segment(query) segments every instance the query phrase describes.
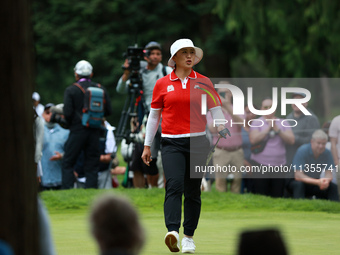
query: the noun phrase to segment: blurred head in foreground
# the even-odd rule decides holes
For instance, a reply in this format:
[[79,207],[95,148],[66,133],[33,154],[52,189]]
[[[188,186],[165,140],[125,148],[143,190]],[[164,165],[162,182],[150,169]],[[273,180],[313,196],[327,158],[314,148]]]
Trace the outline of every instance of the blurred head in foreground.
[[245,231],[241,233],[240,238],[237,255],[287,255],[288,253],[286,248],[282,237],[279,231],[275,229],[264,229],[262,230],[255,230]]
[[93,204],[90,214],[90,223],[91,231],[98,244],[102,254],[115,254],[115,252],[121,254],[138,254],[144,245],[144,232],[139,220],[138,214],[135,209],[126,199],[110,194],[105,194],[97,198]]

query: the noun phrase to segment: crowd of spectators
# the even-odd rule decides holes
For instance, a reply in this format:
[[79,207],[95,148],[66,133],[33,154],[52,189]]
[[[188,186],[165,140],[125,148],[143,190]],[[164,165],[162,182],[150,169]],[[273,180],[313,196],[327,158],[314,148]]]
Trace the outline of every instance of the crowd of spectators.
[[[336,116],[333,120],[326,123],[320,128],[319,118],[308,108],[307,102],[303,105],[312,115],[304,115],[300,108],[293,104],[292,110],[285,119],[289,125],[284,125],[283,119],[275,118],[275,111],[259,118],[250,111],[246,105],[244,116],[233,115],[232,106],[232,95],[228,89],[219,88],[218,91],[222,100],[223,110],[226,120],[232,120],[236,123],[243,123],[243,125],[230,125],[231,121],[227,125],[232,134],[230,138],[219,142],[213,156],[213,163],[222,166],[235,166],[235,168],[228,167],[228,171],[216,172],[208,176],[209,190],[214,182],[216,191],[225,192],[229,190],[234,193],[255,193],[274,197],[313,198],[323,198],[338,201],[340,190],[337,184],[339,179],[338,168],[340,153],[339,145],[340,123],[340,116]],[[32,96],[34,109],[39,111],[43,108],[42,114],[36,114],[37,130],[35,135],[40,138],[36,148],[36,160],[40,185],[41,190],[62,189],[62,161],[64,153],[64,147],[70,131],[62,127],[58,124],[51,122],[51,108],[56,106],[50,102],[41,107],[39,94],[35,91]],[[98,173],[98,188],[113,188],[119,185],[116,174],[125,174],[126,168],[118,165],[117,159],[112,160],[111,155],[117,151],[114,129],[109,123],[105,122],[106,129],[101,132],[100,139],[100,169]],[[158,173],[158,166],[154,166],[154,173],[145,170],[146,165],[140,164],[139,151],[134,152],[136,160],[129,160],[128,164],[132,165],[133,172],[138,178],[133,182],[132,187],[164,187],[164,181],[157,185]],[[84,188],[86,178],[83,170],[84,152],[82,152],[74,166],[74,188]],[[212,127],[213,120],[208,113],[207,130],[212,131],[211,145],[215,143],[217,139],[216,133]],[[264,98],[261,104],[260,110],[269,110],[272,106],[272,99]],[[262,120],[263,126],[251,125],[254,119]],[[293,94],[292,98],[304,98],[302,93]],[[153,175],[157,173],[157,179],[148,178],[149,172]],[[139,132],[143,141],[143,124]],[[44,123],[44,130],[42,130],[40,123]],[[135,143],[135,148],[142,143]],[[241,167],[247,170],[241,172]],[[164,179],[161,174],[160,179]]]
[[[335,192],[337,188],[338,168],[339,159],[338,140],[340,124],[336,124],[340,117],[336,117],[330,123],[328,128],[321,129],[318,118],[308,107],[307,103],[302,104],[311,114],[306,116],[297,105],[293,104],[291,111],[284,120],[275,116],[275,111],[271,110],[273,103],[271,98],[263,98],[260,109],[269,113],[259,117],[250,112],[249,107],[245,107],[245,113],[241,122],[239,119],[234,127],[231,122],[225,124],[231,130],[234,137],[242,136],[242,146],[241,150],[243,162],[242,167],[226,168],[223,172],[223,166],[228,166],[233,161],[226,162],[229,156],[234,162],[239,156],[231,156],[234,152],[227,146],[233,146],[235,138],[224,141],[222,146],[218,147],[217,154],[213,159],[213,164],[221,164],[218,158],[221,153],[226,161],[220,169],[216,167],[214,171],[220,170],[226,175],[223,180],[216,178],[216,190],[226,192],[226,188],[220,189],[221,182],[234,193],[252,193],[265,195],[273,197],[314,198],[322,198],[339,201],[339,191]],[[227,121],[232,117],[232,107],[230,100],[221,102],[230,105],[223,107]],[[235,191],[233,182],[239,182],[237,172],[243,173],[241,187]],[[300,99],[306,96],[302,93],[294,93],[292,99]],[[219,89],[220,96],[224,99],[227,89]],[[235,126],[242,125],[242,132],[237,133]],[[208,122],[213,123],[208,115]],[[231,174],[233,178],[228,178]]]
[[[37,172],[39,187],[39,191],[50,190],[58,190],[63,188],[62,185],[63,181],[62,176],[63,175],[62,166],[65,150],[65,145],[69,137],[70,131],[52,120],[51,122],[53,108],[58,107],[51,103],[47,103],[43,108],[41,116],[35,113],[34,134],[36,138],[35,153],[35,161],[37,165]],[[117,148],[114,133],[115,128],[105,121],[104,128],[100,130],[100,136],[98,137],[100,156],[98,160],[99,167],[97,172],[96,188],[107,189],[114,188],[119,186],[117,175],[125,174],[125,166],[120,166],[117,157],[111,157],[116,154]],[[85,188],[86,178],[84,173],[85,151],[81,150],[72,169],[73,183],[72,188]],[[34,91],[32,98],[37,98],[38,93]]]
[[[207,172],[204,179],[204,190],[208,191],[213,188],[221,192],[230,191],[234,193],[254,193],[273,197],[314,198],[324,198],[338,201],[340,190],[338,184],[339,177],[338,168],[340,153],[340,116],[335,117],[326,128],[320,129],[319,119],[308,107],[308,103],[290,105],[293,109],[284,119],[276,117],[272,99],[264,98],[259,109],[269,114],[255,116],[246,105],[244,109],[244,115],[233,114],[233,97],[228,88],[218,88],[224,116],[227,121],[226,126],[233,135],[219,141],[215,149],[211,164],[220,166],[223,171]],[[131,119],[131,132],[140,139],[132,142],[132,154],[127,161],[128,172],[111,156],[116,154],[117,148],[113,127],[105,120],[105,128],[98,132],[90,129],[96,136],[95,141],[91,140],[93,136],[82,126],[78,114],[70,112],[69,102],[75,93],[79,94],[74,100],[79,98],[82,93],[76,86],[71,86],[65,91],[66,113],[65,119],[71,123],[67,129],[51,120],[52,110],[55,106],[52,102],[43,106],[40,102],[40,96],[36,91],[32,95],[33,107],[35,114],[35,134],[37,138],[35,158],[41,190],[72,188],[110,188],[119,186],[116,174],[125,174],[125,179],[131,179],[130,187],[143,188],[164,187],[166,181],[162,175],[159,139],[160,132],[157,133],[152,150],[153,159],[152,166],[145,166],[140,158],[145,134],[145,117],[150,109],[150,102],[152,95],[152,88],[157,79],[172,71],[161,64],[162,58],[160,44],[151,41],[144,49],[148,52],[140,71],[142,75],[145,93],[139,107],[137,116]],[[78,62],[74,70],[76,81],[83,86],[99,86],[90,80],[93,74],[91,64],[83,60]],[[117,86],[117,93],[126,93],[129,86],[129,61],[124,62],[125,70]],[[216,143],[218,137],[211,114],[207,113],[207,130],[212,146]],[[302,93],[293,93],[292,99],[302,99],[306,96]],[[65,164],[65,146],[70,147],[67,151],[68,159]],[[310,115],[303,114],[302,107],[309,110]],[[84,139],[78,140],[81,132]],[[105,111],[111,113],[111,108]],[[108,98],[106,90],[104,95]]]

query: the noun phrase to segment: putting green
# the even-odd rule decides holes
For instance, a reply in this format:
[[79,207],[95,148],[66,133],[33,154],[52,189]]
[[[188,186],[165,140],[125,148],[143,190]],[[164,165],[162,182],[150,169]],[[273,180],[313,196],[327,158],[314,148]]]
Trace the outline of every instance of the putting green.
[[[291,255],[302,255],[339,254],[340,248],[340,233],[339,229],[340,215],[321,212],[289,212],[247,211],[236,212],[230,211],[203,211],[201,215],[199,226],[195,234],[196,250],[196,254],[218,255],[221,254],[236,254],[236,250],[238,241],[238,236],[242,230],[269,227],[276,227],[281,230]],[[50,216],[53,236],[58,254],[63,255],[91,255],[98,254],[96,245],[89,233],[87,219],[88,215],[86,210],[67,210],[50,212]],[[162,212],[157,209],[153,210],[149,209],[148,210],[139,212],[147,235],[147,241],[142,255],[159,254],[171,254],[164,243],[164,236],[166,233]]]

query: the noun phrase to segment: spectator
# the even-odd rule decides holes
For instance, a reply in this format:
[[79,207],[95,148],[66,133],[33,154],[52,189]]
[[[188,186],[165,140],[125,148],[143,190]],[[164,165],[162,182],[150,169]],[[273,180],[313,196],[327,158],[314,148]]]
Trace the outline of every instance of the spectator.
[[89,221],[90,221],[91,232],[97,243],[100,250],[100,254],[105,255],[134,255],[139,254],[144,244],[144,232],[141,225],[136,211],[130,203],[126,200],[110,194],[104,194],[95,201],[91,209]]
[[41,178],[41,190],[57,189],[61,189],[62,179],[62,160],[64,152],[64,145],[67,140],[69,134],[69,130],[63,129],[59,124],[50,122],[52,113],[50,108],[54,105],[50,103],[45,106],[44,111],[42,115],[45,121],[44,126],[44,137],[43,142],[42,157],[41,161],[43,174]]
[[[147,112],[149,112],[152,98],[153,89],[158,79],[172,72],[172,68],[165,66],[161,63],[162,59],[161,45],[157,42],[151,41],[145,47],[146,54],[144,58],[145,62],[141,60],[141,66],[140,73],[142,77],[143,81],[143,98],[147,107]],[[130,74],[129,63],[127,58],[124,63],[124,72],[119,81],[116,88],[117,92],[122,93],[128,93],[129,86],[131,85],[129,78]],[[143,120],[139,120],[140,123]]]
[[[332,178],[332,173],[335,169],[335,167],[331,152],[325,148],[328,138],[327,134],[323,131],[319,129],[314,132],[310,143],[300,146],[294,157],[292,166],[295,172],[295,180],[291,180],[288,186],[290,192],[292,192],[294,198],[303,198],[311,196],[315,196],[318,198],[322,198],[337,201],[339,200],[337,185],[331,182]],[[322,170],[325,170],[325,178],[320,178],[320,174]]]
[[[181,224],[182,198],[184,194],[184,236],[181,243],[183,253],[194,253],[196,248],[193,238],[199,220],[201,208],[201,182],[203,175],[202,171],[195,176],[195,166],[204,166],[209,149],[209,142],[206,136],[206,116],[202,115],[200,105],[202,95],[207,96],[207,108],[212,111],[214,118],[224,120],[219,98],[210,80],[206,77],[194,71],[193,66],[200,62],[203,56],[203,50],[195,46],[190,39],[179,39],[173,43],[170,49],[171,56],[167,64],[175,68],[170,74],[158,80],[154,89],[150,112],[146,129],[146,134],[142,158],[145,164],[149,165],[152,159],[150,146],[157,131],[162,113],[162,161],[166,180],[164,210],[165,221],[168,232],[165,237],[165,243],[172,252],[179,252],[179,229]],[[217,130],[222,131],[225,125],[219,125]]]
[[332,119],[329,129],[329,134],[331,145],[331,151],[334,161],[335,166],[337,167],[336,175],[338,190],[339,197],[340,195],[340,175],[339,170],[340,150],[340,115],[339,115]]
[[[49,221],[47,212],[41,200],[38,195],[37,200],[37,212],[39,232],[39,238],[38,236],[39,244],[39,254],[53,255],[55,254],[55,250],[51,234]],[[41,161],[43,144],[44,136],[44,122],[42,118],[41,119],[33,108],[33,132],[35,156],[34,161],[37,165],[38,179],[38,184],[40,185],[42,173]],[[12,249],[0,240],[0,255],[12,255],[13,253]]]
[[[157,164],[157,158],[151,162],[149,166],[145,165],[141,157],[143,150],[143,145],[145,134],[145,124],[141,125],[139,131],[138,126],[140,125],[136,124],[138,125],[131,129],[134,134],[135,139],[134,140],[134,148],[131,161],[130,168],[134,173],[133,182],[135,188],[139,188],[150,187],[148,188],[158,187],[158,178],[159,176]],[[145,179],[144,175],[146,177],[146,181]]]
[[[289,123],[292,127],[292,130],[294,134],[295,140],[294,144],[290,145],[291,144],[286,144],[286,155],[287,165],[291,165],[295,154],[298,148],[302,145],[310,142],[312,135],[314,131],[320,128],[320,124],[318,119],[316,115],[308,108],[312,115],[306,115],[294,104],[292,104],[293,111],[287,115],[287,119]],[[294,180],[294,172],[290,171],[286,176],[286,183],[285,196],[290,196],[289,190],[288,186],[291,181]],[[300,99],[306,96],[304,93],[294,93],[292,96],[293,99]],[[308,102],[301,104],[307,109]]]
[[115,132],[113,132],[115,128],[108,123],[110,122],[105,121],[105,128],[106,128],[100,142],[100,165],[98,175],[98,188],[103,189],[107,189],[112,188],[112,180],[111,169],[113,157],[116,153],[117,149],[114,133]]
[[[286,144],[286,160],[288,165],[290,165],[297,150],[302,144],[309,143],[312,135],[315,130],[320,128],[320,124],[317,116],[308,109],[313,115],[306,115],[294,104],[292,104],[293,111],[289,114],[288,114],[286,118],[292,127],[292,130],[294,134],[295,140],[294,144]],[[294,93],[292,96],[293,99],[300,99],[306,96],[304,93]],[[307,109],[308,102],[301,104]],[[288,120],[294,120],[297,122],[291,121]],[[296,123],[298,124],[295,126]]]
[[55,247],[52,236],[51,226],[48,212],[41,199],[38,197],[37,206],[38,206],[37,210],[38,214],[39,239],[39,244],[40,254],[43,255],[54,255],[56,254]]
[[121,166],[119,165],[119,161],[117,157],[117,155],[112,161],[111,171],[112,179],[112,187],[115,188],[119,187],[120,184],[118,179],[117,176],[118,175],[125,175],[126,169],[126,167],[125,166]]
[[[213,156],[213,164],[223,167],[224,166],[235,166],[237,170],[236,172],[230,170],[229,172],[216,172],[215,175],[216,190],[222,192],[227,191],[227,179],[231,180],[230,191],[234,193],[240,193],[241,189],[242,175],[240,169],[244,162],[244,156],[242,146],[242,136],[241,132],[242,128],[241,124],[236,125],[231,123],[243,123],[243,117],[233,114],[232,95],[229,89],[225,88],[218,88],[217,91],[220,96],[222,104],[222,111],[227,122],[226,126],[229,130],[232,136],[225,139],[220,140],[215,149]],[[217,143],[218,134],[211,114],[207,114],[207,119],[209,131],[213,134],[213,144]],[[219,84],[227,84],[230,82],[223,81]]]
[[265,229],[261,230],[257,230],[245,231],[241,233],[238,248],[238,255],[287,255],[288,253],[286,246],[282,237],[279,231],[275,229]]
[[33,107],[39,116],[42,117],[42,114],[44,110],[44,106],[40,103],[40,96],[37,92],[33,92],[32,96],[33,106]]
[[[161,63],[162,57],[161,45],[155,41],[151,41],[146,45],[144,49],[146,53],[144,57],[144,61],[139,62],[141,67],[140,72],[142,79],[143,100],[144,104],[142,104],[137,122],[141,124],[143,121],[144,115],[148,115],[152,99],[152,95],[155,84],[158,79],[171,73],[172,68],[165,66]],[[140,159],[143,149],[143,145],[136,143],[135,146],[136,151],[134,154],[136,159],[133,164],[133,168],[137,167],[139,171],[134,171],[134,181],[135,187],[145,187],[144,172],[147,176],[148,182],[151,186],[156,186],[159,176],[156,162],[162,160],[157,156],[160,149],[161,130],[159,128],[151,148],[153,160],[154,162],[151,164],[152,168],[144,169],[141,165]],[[129,79],[130,75],[129,61],[125,59],[124,68],[124,72],[118,83],[116,90],[120,93],[127,93],[131,84]],[[139,133],[139,125],[137,128]]]
[[331,144],[329,134],[329,130],[331,123],[331,121],[327,121],[322,125],[321,129],[328,135],[328,140],[326,144],[326,149],[331,150]]
[[33,110],[33,119],[34,123],[33,124],[33,128],[34,146],[35,153],[34,154],[34,161],[36,165],[37,171],[37,175],[38,183],[40,183],[41,182],[42,170],[41,164],[42,152],[44,133],[44,122],[42,118],[38,115],[34,109]]
[[[116,152],[117,148],[115,139],[113,131],[115,129],[106,121],[104,123],[105,129],[100,130],[100,141],[99,145],[100,153],[100,162],[98,174],[98,189],[108,189],[112,188],[112,175],[111,166],[110,162],[113,160],[112,157]],[[74,168],[75,172],[76,180],[76,188],[85,188],[86,179],[84,171],[84,166],[85,156],[83,150],[78,159]],[[122,174],[121,172],[115,170],[115,173]]]
[[[262,127],[259,125],[257,126],[253,125],[250,129],[249,138],[252,145],[251,164],[260,166],[276,166],[281,167],[286,164],[286,155],[285,144],[294,144],[294,136],[290,127],[285,127],[282,123],[282,119],[278,119],[275,115],[275,111],[257,119],[263,123]],[[275,197],[282,197],[284,190],[285,180],[281,173],[273,173],[265,172],[267,173],[254,175],[253,181],[255,193]],[[269,110],[272,106],[272,99],[267,98],[262,101],[261,110]]]
[[[84,105],[84,91],[90,87],[99,87],[97,83],[90,81],[93,75],[92,66],[88,61],[82,60],[77,63],[74,69],[74,74],[78,85],[74,84],[66,88],[64,95],[64,106],[63,110],[66,121],[70,124],[70,132],[69,137],[65,145],[65,151],[62,170],[62,189],[68,189],[73,188],[75,180],[73,168],[82,150],[85,154],[84,169],[86,179],[85,188],[97,188],[100,152],[99,150],[100,128],[91,128],[82,125],[82,113]],[[104,90],[105,94],[104,115],[107,116],[112,113],[110,97],[104,87],[100,86]]]
[[[321,128],[328,136],[328,140],[326,144],[325,148],[331,151],[331,145],[329,133],[329,129],[331,122],[332,121],[328,121],[324,123]],[[332,177],[333,175],[332,182],[336,184],[337,184],[337,171],[332,171]],[[320,178],[324,178],[325,176],[325,171],[322,171]],[[335,162],[334,158],[333,156],[333,159]],[[337,166],[336,164],[335,166]]]
[[[251,167],[250,159],[251,155],[251,144],[249,138],[249,132],[250,130],[249,121],[255,119],[256,115],[250,111],[248,106],[246,105],[244,111],[245,109],[245,122],[243,127],[242,128],[242,147],[244,154],[244,165],[247,166]],[[251,176],[251,173],[244,173],[243,176],[242,186],[241,192],[243,193],[244,191],[249,192],[253,192],[253,184]],[[256,106],[253,107],[257,108]]]

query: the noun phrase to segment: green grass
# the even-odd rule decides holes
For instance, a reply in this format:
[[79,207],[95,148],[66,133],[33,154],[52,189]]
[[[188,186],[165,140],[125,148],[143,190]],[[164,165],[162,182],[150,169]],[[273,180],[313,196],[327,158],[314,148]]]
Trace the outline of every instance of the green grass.
[[[339,238],[340,204],[322,200],[303,200],[277,199],[249,194],[239,195],[214,192],[202,193],[202,211],[199,225],[195,235],[197,250],[196,254],[235,254],[239,235],[242,230],[269,227],[276,227],[281,230],[291,254],[295,255],[304,254],[339,254],[340,246]],[[99,190],[69,190],[65,191],[49,191],[40,193],[50,214],[53,235],[58,255],[93,254],[98,254],[96,245],[89,233],[87,219],[89,206],[96,196],[107,191]],[[170,254],[163,240],[166,230],[163,217],[163,210],[164,190],[160,189],[146,190],[142,189],[125,189],[121,188],[109,191],[116,194],[128,197],[135,206],[139,213],[147,235],[147,241],[142,255],[151,254]]]

